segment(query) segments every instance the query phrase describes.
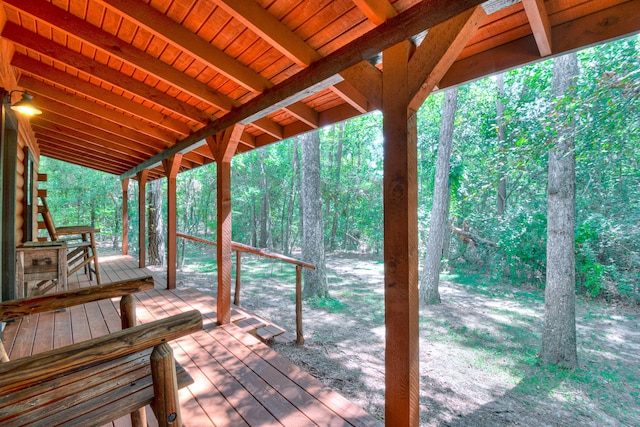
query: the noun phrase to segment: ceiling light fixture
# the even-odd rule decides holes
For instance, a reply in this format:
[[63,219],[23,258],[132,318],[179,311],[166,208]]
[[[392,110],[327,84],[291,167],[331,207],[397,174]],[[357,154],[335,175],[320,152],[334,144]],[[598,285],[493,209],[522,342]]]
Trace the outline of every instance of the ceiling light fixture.
[[11,109],[20,113],[27,116],[30,116],[42,114],[42,112],[33,101],[33,96],[26,91],[22,90],[12,90],[7,96],[8,102],[11,103],[11,95],[16,92],[21,92],[22,96],[21,100],[11,105]]

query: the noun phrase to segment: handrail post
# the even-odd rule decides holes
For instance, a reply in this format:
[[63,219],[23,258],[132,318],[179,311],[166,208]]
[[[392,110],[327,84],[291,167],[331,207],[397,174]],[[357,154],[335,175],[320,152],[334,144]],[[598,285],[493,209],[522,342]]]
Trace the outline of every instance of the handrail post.
[[240,300],[241,278],[241,252],[236,250],[236,277],[235,284],[234,301],[234,305],[240,306]]
[[296,265],[296,345],[303,345],[304,343],[303,331],[302,320],[302,265]]

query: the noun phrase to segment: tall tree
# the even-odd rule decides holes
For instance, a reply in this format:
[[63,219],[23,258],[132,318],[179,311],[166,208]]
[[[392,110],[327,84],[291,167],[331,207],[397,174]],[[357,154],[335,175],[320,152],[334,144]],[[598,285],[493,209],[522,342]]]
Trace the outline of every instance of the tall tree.
[[443,249],[444,236],[448,229],[448,220],[450,196],[449,178],[450,162],[452,148],[454,124],[457,107],[458,89],[455,87],[446,91],[442,111],[442,115],[437,155],[432,209],[425,260],[420,280],[420,299],[423,304],[435,304],[440,303],[439,284],[439,275],[441,268]]
[[335,157],[335,173],[331,180],[332,182],[332,187],[331,196],[328,200],[333,200],[333,217],[330,236],[329,246],[329,250],[333,251],[336,247],[336,236],[338,224],[338,219],[340,210],[339,205],[341,201],[341,174],[342,158],[344,133],[345,125],[342,123],[334,126],[335,133],[338,145]]
[[261,203],[260,228],[260,233],[258,245],[263,248],[272,248],[271,219],[271,212],[269,192],[269,187],[267,181],[267,175],[265,170],[264,161],[267,154],[266,150],[260,149],[257,158],[257,165],[259,169],[260,175]]
[[165,262],[165,250],[164,227],[162,216],[162,181],[158,179],[150,182],[150,189],[148,193],[148,261],[150,265],[159,265],[164,266]]
[[[497,119],[498,143],[498,151],[501,153],[506,150],[505,143],[506,140],[505,131],[504,102],[503,104],[504,92],[504,74],[502,72],[496,76],[496,83],[498,92],[496,101]],[[504,170],[502,170],[498,179],[497,202],[497,213],[500,217],[503,215],[506,208],[507,196],[507,177]]]
[[318,131],[312,131],[304,134],[299,137],[301,148],[302,171],[301,194],[303,216],[302,239],[302,256],[304,261],[314,264],[317,269],[305,271],[304,277],[303,298],[317,297],[324,298],[328,297],[328,286],[326,273],[322,215],[320,160],[320,141]]
[[541,356],[543,362],[571,368],[577,367],[576,331],[575,320],[575,209],[576,185],[574,139],[574,119],[571,107],[574,86],[578,73],[577,57],[574,52],[554,59],[552,88],[556,101],[556,137],[549,154],[547,201],[547,261],[545,299],[545,312]]

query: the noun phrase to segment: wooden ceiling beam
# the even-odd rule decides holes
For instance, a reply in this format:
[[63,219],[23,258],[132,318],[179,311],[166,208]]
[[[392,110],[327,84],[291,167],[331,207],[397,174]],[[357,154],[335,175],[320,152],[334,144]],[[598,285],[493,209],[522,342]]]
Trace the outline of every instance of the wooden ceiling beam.
[[272,136],[278,140],[283,140],[283,132],[282,127],[273,121],[267,118],[262,118],[250,123],[255,127]]
[[35,135],[43,149],[46,147],[52,151],[54,150],[63,154],[71,154],[80,157],[82,160],[89,161],[88,164],[95,162],[102,165],[110,165],[124,169],[125,169],[136,162],[125,160],[116,156],[105,155],[105,153],[82,145],[78,146],[65,141],[59,140],[51,136],[40,134]]
[[128,0],[96,0],[115,12],[120,14],[151,33],[182,50],[241,86],[255,93],[260,93],[274,85],[269,80],[228,55],[208,42],[149,5],[139,3]]
[[121,178],[131,177],[140,170],[155,166],[174,154],[187,151],[203,144],[204,138],[260,114],[276,105],[282,108],[304,98],[293,99],[315,85],[328,81],[344,70],[370,58],[381,51],[461,13],[481,3],[483,0],[464,0],[444,2],[440,0],[424,0],[414,6],[319,60],[267,91],[201,128],[175,145],[123,174]]
[[[410,88],[410,93],[415,95],[409,104],[410,109],[417,111],[453,63],[469,40],[487,16],[482,7],[478,6],[431,28],[410,59],[408,71]],[[429,74],[424,75],[425,71]]]
[[190,134],[191,128],[185,123],[163,114],[158,111],[120,95],[48,65],[22,54],[16,53],[11,61],[11,65],[29,74],[37,76],[45,80],[66,88],[70,91],[74,91],[85,96],[102,102],[112,107],[148,121],[176,134],[184,136]]
[[[369,103],[366,96],[365,96],[350,83],[350,80],[346,80],[331,87],[331,90],[339,96],[346,102],[358,111],[363,114],[369,111]],[[370,90],[371,86],[370,87],[365,90]]]
[[303,123],[314,129],[318,127],[318,112],[313,109],[302,102],[298,102],[288,106],[284,108],[287,112]]
[[102,162],[98,160],[88,161],[90,159],[85,159],[80,156],[69,153],[60,153],[60,150],[55,148],[55,146],[49,147],[45,145],[41,150],[41,155],[59,160],[87,168],[99,170],[103,172],[115,175],[119,175],[123,169],[107,162]]
[[66,153],[75,155],[91,161],[89,164],[97,161],[102,162],[102,164],[112,165],[120,169],[125,169],[136,163],[131,160],[124,160],[123,158],[115,156],[106,156],[101,150],[97,150],[92,147],[88,147],[84,144],[78,145],[66,139],[60,139],[52,135],[35,133],[40,145],[49,145],[52,149],[54,148],[60,153]]
[[21,11],[66,33],[67,37],[76,38],[83,42],[87,43],[132,66],[151,75],[167,84],[176,88],[203,102],[207,103],[224,111],[230,111],[233,107],[239,105],[236,101],[216,91],[205,84],[189,76],[183,72],[135,47],[128,43],[44,0],[31,0],[26,2],[22,0],[5,0],[4,2]]
[[112,122],[153,138],[163,141],[168,146],[176,142],[174,137],[158,127],[150,125],[149,123],[127,115],[115,110],[107,108],[94,102],[47,84],[32,77],[22,75],[17,84],[33,93],[39,95],[39,99],[46,98],[52,99],[64,105]]
[[25,29],[11,22],[7,22],[4,27],[1,36],[6,39],[74,69],[85,73],[119,88],[127,92],[140,97],[152,104],[157,104],[176,114],[195,122],[203,124],[208,122],[211,117],[204,111],[171,96],[132,77],[126,75],[81,54]]
[[541,57],[546,57],[552,53],[551,30],[550,22],[544,1],[545,0],[522,0],[522,4],[530,24]]
[[63,133],[77,133],[79,138],[83,135],[89,138],[93,138],[97,141],[111,142],[122,146],[126,146],[147,156],[155,155],[163,149],[162,147],[143,144],[132,144],[131,140],[122,137],[106,131],[93,125],[51,112],[30,119],[32,123],[39,123],[44,126],[41,122],[47,122],[46,127]]
[[[632,0],[568,22],[553,26],[551,31],[554,42],[554,55],[559,55],[586,46],[629,35],[640,32],[640,0]],[[440,89],[462,84],[489,75],[533,62],[541,60],[539,51],[534,36],[530,35],[482,52],[455,62],[449,69],[438,85]]]
[[110,134],[114,137],[121,137],[127,140],[129,145],[138,144],[148,146],[158,150],[166,149],[170,146],[164,141],[153,138],[128,128],[79,110],[45,97],[38,97],[38,105],[44,112],[43,116],[49,116],[53,113],[81,123],[85,127],[97,128]]
[[253,0],[214,0],[217,4],[234,18],[238,20],[260,37],[264,39],[283,54],[300,66],[306,67],[321,58],[319,54],[297,35]]
[[353,2],[365,15],[368,19],[376,25],[380,25],[388,19],[396,16],[397,12],[388,0],[353,0]]
[[66,141],[74,145],[79,146],[84,145],[98,149],[108,148],[110,153],[119,154],[132,159],[137,162],[144,160],[147,156],[137,151],[121,145],[104,141],[79,132],[73,132],[73,130],[53,129],[49,122],[42,120],[40,121],[32,120],[32,129],[37,133],[41,135],[46,135],[62,141]]

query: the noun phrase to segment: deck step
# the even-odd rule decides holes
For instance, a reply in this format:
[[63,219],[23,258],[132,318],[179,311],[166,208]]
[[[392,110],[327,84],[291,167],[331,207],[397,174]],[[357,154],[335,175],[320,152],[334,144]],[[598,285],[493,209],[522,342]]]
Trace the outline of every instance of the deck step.
[[286,331],[278,326],[273,324],[269,324],[261,328],[259,328],[256,332],[257,337],[265,343],[285,333]]

